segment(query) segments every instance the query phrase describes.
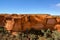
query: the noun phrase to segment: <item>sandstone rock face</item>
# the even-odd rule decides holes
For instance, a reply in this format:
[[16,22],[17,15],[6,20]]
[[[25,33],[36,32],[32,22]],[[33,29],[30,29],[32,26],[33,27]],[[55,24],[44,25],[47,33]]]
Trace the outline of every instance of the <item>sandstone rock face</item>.
[[31,30],[31,23],[28,22],[24,24],[23,25],[22,29],[24,30],[21,31]]
[[60,17],[57,17],[56,19],[58,24],[59,22],[60,24]]
[[14,19],[14,23],[12,31],[21,31],[22,30],[21,27],[21,20],[19,18],[17,19],[18,18]]
[[47,19],[47,24],[51,24],[52,25],[56,24],[56,20],[54,18],[51,18]]
[[3,27],[5,24],[4,25],[5,21],[5,17],[1,15],[0,18],[0,27]]
[[15,21],[10,20],[6,20],[5,28],[8,30],[12,30],[14,22]]
[[56,24],[54,28],[58,31],[60,32],[60,24]]
[[32,28],[36,30],[40,30],[44,28],[44,25],[40,23],[38,24],[32,25]]
[[46,29],[55,30],[60,30],[59,26],[60,28],[60,17],[55,16],[57,17],[55,17],[51,15],[41,14],[19,14],[21,15],[13,14],[7,14],[5,15],[1,14],[0,17],[0,26],[4,26],[3,27],[7,29],[5,30],[11,30],[13,32],[25,31],[28,30],[28,31],[32,29],[32,28],[36,30]]

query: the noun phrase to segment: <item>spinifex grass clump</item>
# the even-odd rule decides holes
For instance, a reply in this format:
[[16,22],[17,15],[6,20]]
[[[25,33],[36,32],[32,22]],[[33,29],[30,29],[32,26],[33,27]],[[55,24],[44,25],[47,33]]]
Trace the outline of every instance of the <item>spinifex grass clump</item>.
[[53,38],[55,39],[53,40],[60,40],[60,32],[54,31],[53,30],[52,37]]
[[0,32],[4,31],[4,27],[0,27]]
[[4,33],[3,34],[7,33],[7,30],[3,27],[0,26],[0,33]]
[[45,40],[60,40],[60,32],[56,31],[57,30],[53,31],[52,30],[52,34],[51,31],[48,29],[47,31],[41,30],[44,34],[44,36],[43,37],[47,39]]
[[[52,31],[48,29],[49,30],[42,30],[40,31],[44,34],[43,35],[42,37],[41,34],[38,35],[34,33],[33,34],[31,33],[25,34],[27,33],[22,33],[20,36],[19,32],[17,36],[16,36],[6,33],[5,34],[1,32],[0,35],[0,40],[60,40],[60,32],[56,31],[57,30],[53,31]],[[37,32],[36,31],[36,33],[37,33]]]
[[51,33],[52,34],[50,30],[50,29],[46,30],[40,30],[44,33],[44,37],[50,37]]

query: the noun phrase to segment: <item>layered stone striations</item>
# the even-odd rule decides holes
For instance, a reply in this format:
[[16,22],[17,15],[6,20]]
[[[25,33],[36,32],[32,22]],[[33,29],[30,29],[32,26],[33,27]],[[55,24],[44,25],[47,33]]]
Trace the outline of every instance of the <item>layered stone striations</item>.
[[23,32],[27,30],[28,30],[28,31],[32,29],[37,30],[45,29],[44,30],[46,29],[55,30],[56,30],[60,32],[60,17],[58,16],[54,16],[47,14],[18,14],[20,15],[16,14],[0,14],[0,27],[4,27],[6,30],[14,32],[20,32],[18,31]]

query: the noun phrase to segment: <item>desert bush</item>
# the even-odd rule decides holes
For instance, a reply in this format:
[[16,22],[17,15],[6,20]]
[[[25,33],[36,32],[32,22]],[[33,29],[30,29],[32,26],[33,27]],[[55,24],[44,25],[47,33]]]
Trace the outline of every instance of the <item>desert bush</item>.
[[[25,34],[27,33],[22,33],[21,36],[18,32],[17,36],[12,35],[8,33],[5,33],[5,34],[1,32],[0,35],[0,40],[30,40],[28,39],[33,40],[60,40],[60,32],[56,31],[56,30],[51,32],[49,28],[48,30],[41,30],[42,33],[44,33],[42,37],[40,33],[40,35],[36,35],[34,32],[33,34],[31,33]],[[36,31],[36,33],[37,33],[37,32]]]
[[55,39],[53,40],[60,40],[60,32],[59,32],[55,30],[54,32],[53,30],[52,37],[53,38]]

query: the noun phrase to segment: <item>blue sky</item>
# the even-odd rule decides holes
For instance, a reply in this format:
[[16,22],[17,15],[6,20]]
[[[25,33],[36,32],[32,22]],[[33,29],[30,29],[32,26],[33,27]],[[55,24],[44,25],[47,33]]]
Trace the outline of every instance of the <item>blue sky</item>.
[[25,14],[23,13],[27,14],[31,13],[29,14],[37,14],[35,13],[41,14],[39,13],[44,14],[49,14],[56,15],[60,15],[60,0],[0,0],[0,13],[16,13]]

